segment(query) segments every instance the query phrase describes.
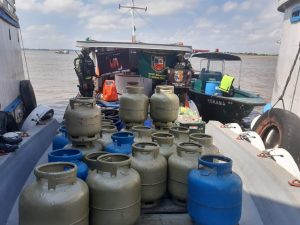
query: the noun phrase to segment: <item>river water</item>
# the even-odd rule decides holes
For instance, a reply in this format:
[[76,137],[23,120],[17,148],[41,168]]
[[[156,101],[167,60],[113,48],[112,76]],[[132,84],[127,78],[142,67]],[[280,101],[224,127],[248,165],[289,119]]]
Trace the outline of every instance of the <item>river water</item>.
[[[77,84],[77,77],[74,71],[73,60],[77,56],[75,52],[70,52],[70,54],[57,54],[52,51],[37,51],[27,50],[26,55],[29,73],[30,78],[37,98],[38,104],[44,104],[52,107],[55,111],[55,117],[61,120],[63,116],[66,107],[70,98],[76,96],[78,91]],[[241,56],[242,60],[242,70],[240,82],[241,88],[259,94],[268,102],[270,101],[271,97],[277,60],[277,57],[273,56]],[[236,76],[235,86],[238,86],[239,79],[240,63],[235,62],[231,63],[226,63],[225,72],[232,75]],[[193,67],[198,69],[200,64],[193,60]],[[216,64],[216,68],[220,66]],[[26,75],[26,69],[24,67]]]

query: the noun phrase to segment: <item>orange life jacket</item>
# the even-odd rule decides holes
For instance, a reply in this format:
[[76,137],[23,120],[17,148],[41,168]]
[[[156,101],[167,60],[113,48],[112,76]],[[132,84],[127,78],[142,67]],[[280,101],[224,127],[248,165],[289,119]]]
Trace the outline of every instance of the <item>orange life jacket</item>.
[[118,96],[116,87],[115,82],[114,80],[105,80],[103,87],[103,90],[102,95],[103,93],[102,99],[105,101],[116,101],[118,100]]

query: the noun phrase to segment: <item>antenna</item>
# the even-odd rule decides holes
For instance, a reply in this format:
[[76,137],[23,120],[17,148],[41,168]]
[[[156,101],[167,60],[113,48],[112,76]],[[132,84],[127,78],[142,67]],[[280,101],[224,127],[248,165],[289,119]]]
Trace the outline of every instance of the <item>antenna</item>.
[[144,7],[139,7],[135,6],[135,4],[134,0],[132,0],[132,6],[127,6],[119,4],[119,9],[124,8],[130,9],[132,17],[132,42],[135,43],[136,43],[136,35],[135,18],[135,10],[144,10],[145,12],[147,11],[147,7],[143,8]]

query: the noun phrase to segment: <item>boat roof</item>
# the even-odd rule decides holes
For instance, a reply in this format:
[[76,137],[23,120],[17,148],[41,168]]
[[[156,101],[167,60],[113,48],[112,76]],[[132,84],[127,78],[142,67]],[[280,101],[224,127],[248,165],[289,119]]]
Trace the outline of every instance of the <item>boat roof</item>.
[[284,11],[293,5],[297,4],[300,1],[298,0],[278,0],[278,5],[279,3],[278,10],[280,12],[286,12]]
[[231,61],[241,61],[241,58],[238,56],[230,54],[217,52],[210,52],[206,53],[196,53],[191,56],[192,57],[205,58],[210,60]]
[[88,40],[90,41],[78,41],[76,42],[76,46],[82,48],[87,48],[108,49],[132,49],[153,50],[163,50],[167,51],[184,52],[192,52],[192,46],[186,46],[179,44],[159,44],[147,43],[139,42],[135,43],[129,42],[107,42],[97,41],[91,40],[93,41]]

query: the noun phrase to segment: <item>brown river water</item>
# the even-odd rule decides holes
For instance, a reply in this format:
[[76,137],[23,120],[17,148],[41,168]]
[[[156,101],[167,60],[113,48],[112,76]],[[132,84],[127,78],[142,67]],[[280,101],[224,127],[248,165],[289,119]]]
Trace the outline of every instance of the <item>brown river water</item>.
[[[74,71],[73,60],[77,56],[75,52],[70,52],[70,54],[57,54],[52,51],[38,51],[26,50],[26,56],[28,65],[29,75],[37,98],[38,104],[44,104],[52,107],[55,111],[55,117],[61,121],[66,107],[68,103],[69,98],[76,96],[78,91],[77,84],[77,77]],[[261,95],[268,103],[271,98],[272,91],[277,60],[277,56],[241,56],[242,62],[241,88]],[[226,63],[225,72],[233,75],[236,77],[235,86],[238,86],[238,77],[240,69],[240,64],[236,62],[231,63]],[[199,69],[199,63],[192,61],[193,67]],[[27,75],[24,62],[24,69],[27,77]],[[220,65],[216,65],[216,69],[220,67]]]

